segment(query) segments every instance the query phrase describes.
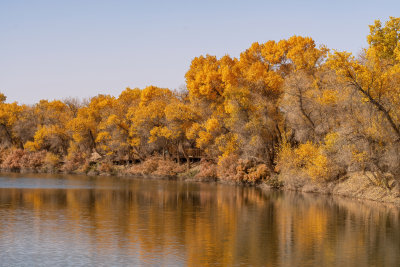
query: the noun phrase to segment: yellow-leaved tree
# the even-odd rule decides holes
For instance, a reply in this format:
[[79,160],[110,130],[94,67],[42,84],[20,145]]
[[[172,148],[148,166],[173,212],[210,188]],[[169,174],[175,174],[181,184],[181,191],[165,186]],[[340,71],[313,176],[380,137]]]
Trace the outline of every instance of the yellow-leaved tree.
[[68,149],[69,143],[71,139],[67,125],[67,124],[73,117],[72,112],[66,104],[58,100],[52,101],[42,100],[34,106],[33,110],[36,126],[36,130],[34,136],[34,140],[25,143],[25,148],[32,151],[41,150],[46,150],[59,155],[65,155]]
[[347,52],[336,52],[330,55],[327,65],[336,72],[339,80],[358,97],[352,100],[353,106],[351,119],[352,123],[350,132],[353,139],[351,146],[353,155],[364,155],[363,168],[376,172],[390,172],[396,175],[400,173],[399,145],[400,141],[400,18],[391,17],[383,26],[379,20],[370,26],[370,33],[367,38],[369,45],[358,58]]
[[155,151],[159,153],[164,154],[169,144],[170,137],[173,134],[171,130],[166,127],[167,124],[165,114],[165,108],[175,97],[169,89],[152,86],[149,86],[141,91],[139,104],[129,108],[127,115],[130,125],[129,132],[130,144],[137,153],[139,158],[143,159],[148,155]]
[[14,146],[19,148],[23,148],[23,142],[19,135],[17,130],[16,132],[16,127],[19,121],[23,119],[23,113],[28,108],[24,105],[20,106],[17,102],[11,103],[5,103],[6,97],[4,94],[0,93],[0,138],[2,146],[11,147],[9,146]]
[[105,125],[109,117],[113,114],[116,101],[115,97],[108,95],[98,95],[98,96],[91,98],[87,106],[81,107],[78,111],[77,116],[67,124],[72,133],[72,136],[74,144],[71,148],[73,150],[78,150],[85,153],[97,152],[99,155],[104,156],[112,150],[108,145],[108,142],[111,138],[110,134],[105,130]]

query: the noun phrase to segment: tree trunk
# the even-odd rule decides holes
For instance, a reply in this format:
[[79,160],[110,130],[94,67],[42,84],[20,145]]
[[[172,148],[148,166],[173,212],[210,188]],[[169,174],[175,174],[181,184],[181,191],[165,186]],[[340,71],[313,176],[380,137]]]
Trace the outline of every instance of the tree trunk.
[[178,164],[180,164],[180,158],[179,147],[179,143],[178,143],[176,151],[176,156]]
[[190,158],[188,154],[186,152],[182,145],[181,144],[182,151],[184,156],[186,160],[187,171],[188,170],[189,172],[190,166]]

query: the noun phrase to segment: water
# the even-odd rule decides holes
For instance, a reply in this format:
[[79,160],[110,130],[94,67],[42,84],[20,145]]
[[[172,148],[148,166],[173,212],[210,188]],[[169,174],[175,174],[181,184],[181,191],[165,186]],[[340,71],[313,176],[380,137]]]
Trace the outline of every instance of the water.
[[246,188],[228,185],[179,182],[173,181],[99,177],[41,175],[1,175],[0,180],[0,266],[170,266],[339,266],[400,266],[400,238],[399,209],[371,202],[365,203],[342,198],[285,192],[263,192],[255,188]]

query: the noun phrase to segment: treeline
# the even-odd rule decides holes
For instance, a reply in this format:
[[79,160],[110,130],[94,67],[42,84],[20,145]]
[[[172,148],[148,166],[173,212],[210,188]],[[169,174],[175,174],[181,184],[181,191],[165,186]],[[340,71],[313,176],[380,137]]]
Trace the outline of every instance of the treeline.
[[[344,52],[331,51],[324,46],[317,47],[313,39],[306,37],[294,36],[286,40],[254,43],[236,59],[227,55],[221,58],[208,55],[194,58],[186,75],[186,90],[176,91],[152,86],[142,89],[126,89],[118,97],[99,95],[87,101],[80,101],[73,99],[51,101],[43,100],[32,106],[5,103],[5,96],[1,96],[0,113],[0,138],[3,151],[0,158],[3,169],[17,169],[25,166],[48,166],[73,171],[85,166],[89,168],[89,161],[93,159],[112,169],[112,162],[123,159],[145,163],[157,156],[164,161],[170,160],[174,150],[190,163],[189,149],[200,148],[203,156],[198,176],[253,182],[271,177],[275,173],[280,173],[282,178],[299,177],[316,181],[325,181],[337,179],[350,172],[367,171],[384,182],[387,176],[400,178],[400,18],[391,17],[383,26],[379,20],[369,27],[368,47],[357,56]],[[147,163],[154,171],[158,168],[157,164]]]

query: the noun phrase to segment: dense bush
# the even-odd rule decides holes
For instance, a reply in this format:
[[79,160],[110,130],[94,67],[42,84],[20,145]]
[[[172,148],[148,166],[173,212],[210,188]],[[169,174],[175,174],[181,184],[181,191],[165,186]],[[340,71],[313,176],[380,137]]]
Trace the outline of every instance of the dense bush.
[[213,162],[213,161],[204,159],[200,161],[199,171],[196,175],[195,178],[202,179],[215,179],[218,177],[217,172],[218,165]]
[[88,159],[88,157],[84,153],[77,151],[73,151],[75,152],[70,153],[66,156],[64,160],[65,160],[64,164],[62,166],[61,170],[65,172],[71,172],[75,171],[79,169],[84,172],[87,172],[90,166]]
[[2,168],[7,170],[16,171],[20,170],[22,166],[22,159],[26,152],[24,150],[20,149],[11,149],[6,155],[3,160],[2,164]]
[[221,158],[218,164],[217,173],[219,179],[224,180],[229,180],[239,182],[254,183],[258,183],[262,181],[270,178],[271,172],[267,165],[254,159],[241,159],[237,156],[233,155],[228,157]]

